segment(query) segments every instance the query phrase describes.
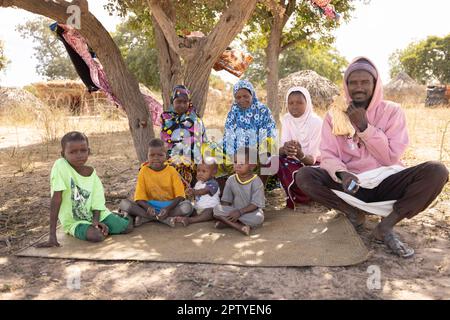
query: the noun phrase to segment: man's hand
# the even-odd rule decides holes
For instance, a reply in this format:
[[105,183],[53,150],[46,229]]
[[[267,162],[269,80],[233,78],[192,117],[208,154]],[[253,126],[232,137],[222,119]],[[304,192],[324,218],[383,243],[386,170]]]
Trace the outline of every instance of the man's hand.
[[54,236],[50,236],[48,241],[43,243],[36,244],[35,247],[38,248],[58,247],[62,246],[58,243],[56,236],[55,234]]
[[231,222],[237,222],[241,215],[240,211],[239,210],[235,210],[231,212],[230,212],[228,217],[226,218]]
[[356,107],[353,103],[351,104],[350,104],[346,112],[351,122],[357,127],[360,132],[362,132],[366,130],[368,126],[368,121],[366,111],[366,109]]
[[340,172],[339,171],[342,182],[342,186],[345,192],[351,195],[352,195],[356,194],[359,189],[359,184],[360,182],[358,178],[354,175],[348,172],[344,172]]

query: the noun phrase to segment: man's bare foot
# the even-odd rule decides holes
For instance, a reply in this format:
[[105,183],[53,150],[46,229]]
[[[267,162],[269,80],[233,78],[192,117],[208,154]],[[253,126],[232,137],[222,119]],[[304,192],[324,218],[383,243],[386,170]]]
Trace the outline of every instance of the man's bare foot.
[[186,227],[190,224],[190,220],[189,217],[178,216],[174,218],[174,222],[176,223],[180,223],[185,227]]
[[221,221],[216,221],[215,224],[215,228],[218,229],[222,229],[229,228],[229,226]]
[[250,227],[246,225],[243,226],[243,228],[242,226],[240,230],[244,235],[249,236],[250,234]]

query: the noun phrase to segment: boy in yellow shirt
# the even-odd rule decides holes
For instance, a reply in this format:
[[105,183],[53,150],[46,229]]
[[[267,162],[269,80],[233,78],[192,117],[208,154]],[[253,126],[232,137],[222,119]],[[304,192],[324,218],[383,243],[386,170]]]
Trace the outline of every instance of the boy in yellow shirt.
[[162,140],[155,138],[150,141],[148,152],[148,161],[142,165],[138,175],[136,188],[134,198],[134,202],[127,199],[122,200],[120,204],[121,211],[135,217],[135,227],[150,221],[159,221],[172,227],[176,226],[174,217],[179,216],[191,216],[193,209],[191,202],[185,199],[184,185],[176,169],[166,164],[167,156],[167,150]]

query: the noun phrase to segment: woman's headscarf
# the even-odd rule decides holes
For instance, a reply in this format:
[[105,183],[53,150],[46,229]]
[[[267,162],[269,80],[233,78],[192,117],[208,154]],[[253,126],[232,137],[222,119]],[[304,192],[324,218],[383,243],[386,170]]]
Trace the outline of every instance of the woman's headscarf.
[[322,119],[314,112],[312,102],[309,91],[305,88],[296,86],[289,89],[286,95],[286,106],[288,102],[289,95],[294,92],[298,92],[302,93],[306,101],[306,106],[304,114],[298,118],[293,117],[289,112],[284,115],[281,120],[282,126],[281,145],[288,141],[294,140],[299,142],[305,154],[313,156],[315,161],[320,156],[320,152],[319,148],[320,144],[320,136],[322,124]]
[[[184,85],[178,85],[174,87],[170,100],[170,106],[168,111],[162,113],[162,128],[160,136],[163,141],[168,145],[170,155],[176,155],[182,148],[184,156],[190,156],[192,160],[197,160],[201,159],[201,147],[203,142],[207,140],[204,124],[199,116],[197,115],[195,107],[191,104],[191,93]],[[180,115],[175,112],[173,105],[173,102],[177,97],[184,95],[188,98],[189,106],[186,112]]]
[[234,97],[240,89],[247,89],[252,96],[252,105],[246,109],[241,108],[235,101],[232,106],[225,123],[224,144],[224,149],[227,155],[234,155],[240,147],[258,146],[259,152],[267,152],[267,143],[273,144],[276,133],[276,126],[270,111],[268,107],[262,103],[257,99],[255,90],[250,82],[246,80],[239,80],[234,86],[233,91]]

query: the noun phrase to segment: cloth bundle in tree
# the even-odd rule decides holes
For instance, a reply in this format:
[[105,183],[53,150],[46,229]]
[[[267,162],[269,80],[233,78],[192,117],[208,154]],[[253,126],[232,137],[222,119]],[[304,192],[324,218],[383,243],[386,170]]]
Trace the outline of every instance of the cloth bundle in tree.
[[311,0],[312,4],[319,9],[319,11],[323,14],[328,18],[331,19],[339,20],[341,18],[341,14],[337,13],[332,5],[330,4],[331,0]]
[[253,58],[251,55],[238,50],[232,49],[227,49],[220,57],[213,67],[215,71],[225,70],[234,75],[240,78],[247,69],[253,60]]
[[[96,58],[95,52],[89,47],[86,41],[80,33],[74,28],[69,25],[54,23],[49,28],[55,32],[64,45],[78,74],[87,88],[89,92],[100,90],[104,92],[110,100],[120,107],[122,105],[118,99],[113,94],[105,73],[101,64]],[[142,93],[142,94],[151,114],[153,123],[155,125],[161,125],[161,119],[160,117],[163,111],[163,107],[156,99],[149,95]]]

